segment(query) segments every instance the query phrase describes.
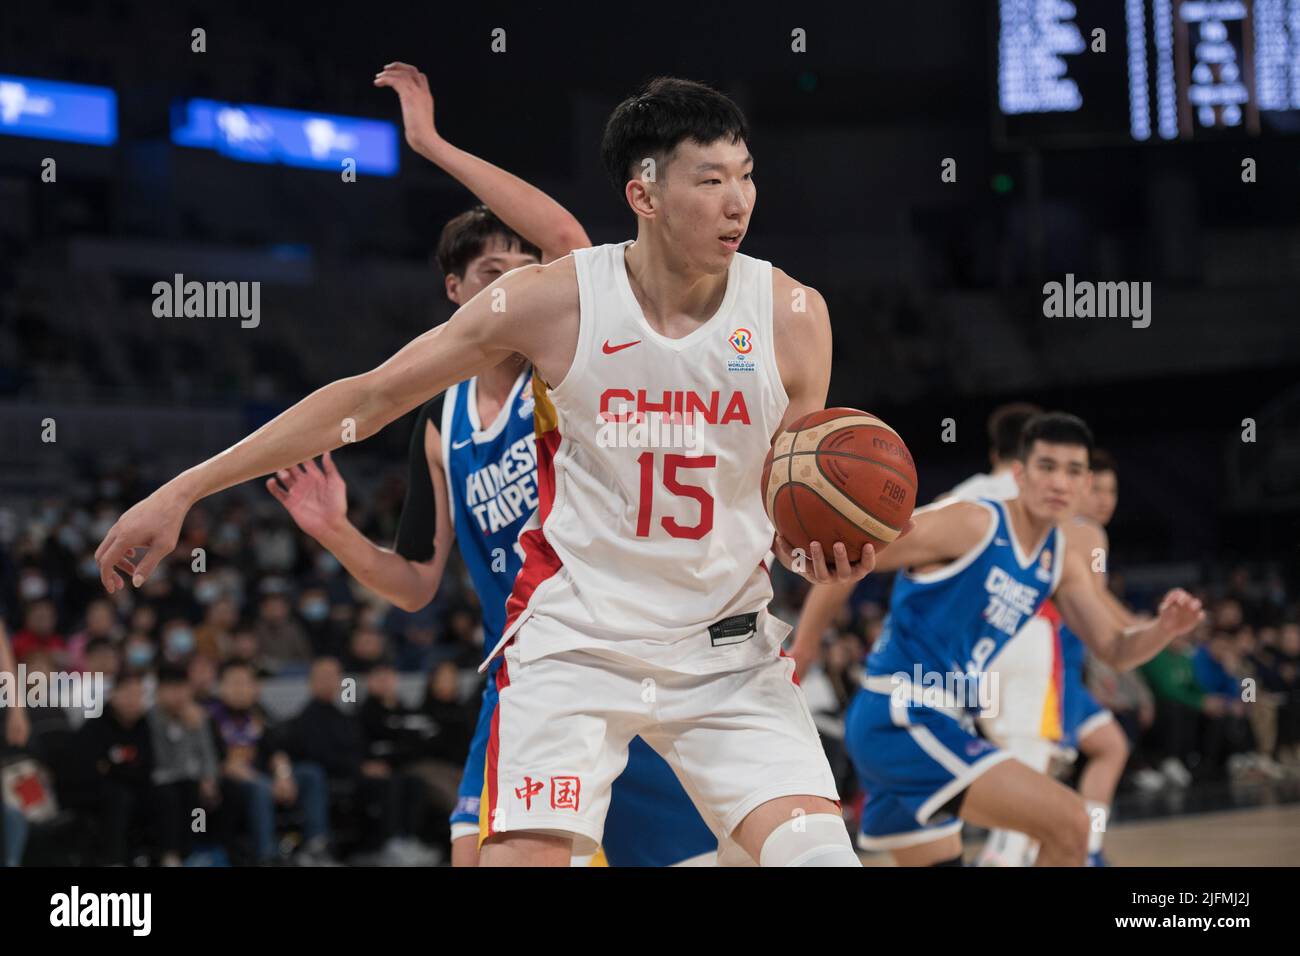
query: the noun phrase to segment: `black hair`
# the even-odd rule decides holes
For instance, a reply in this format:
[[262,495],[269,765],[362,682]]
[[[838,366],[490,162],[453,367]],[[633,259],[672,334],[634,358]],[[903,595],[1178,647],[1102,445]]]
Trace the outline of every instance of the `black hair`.
[[1026,461],[1035,441],[1040,441],[1051,444],[1081,446],[1089,453],[1090,461],[1093,444],[1093,436],[1085,422],[1076,416],[1063,412],[1046,412],[1034,416],[1026,422],[1021,431],[1018,456],[1022,461]]
[[159,686],[166,684],[188,684],[188,674],[185,668],[175,665],[168,664],[160,667],[157,672],[157,682]]
[[1117,475],[1117,464],[1115,459],[1111,453],[1104,449],[1098,448],[1094,448],[1091,452],[1091,469],[1094,473],[1101,472],[1110,472]]
[[1001,461],[1009,461],[1018,455],[1020,447],[1020,436],[1025,423],[1036,415],[1042,414],[1043,409],[1031,403],[1016,402],[1002,405],[994,409],[987,421],[988,442],[991,454]]
[[493,237],[499,237],[509,249],[542,259],[541,250],[520,236],[485,205],[480,204],[454,217],[442,228],[435,254],[438,263],[445,275],[463,277],[470,263],[487,249]]
[[670,77],[658,77],[646,84],[639,93],[626,99],[615,108],[606,125],[601,144],[601,162],[615,189],[621,194],[629,180],[640,174],[642,161],[650,157],[661,167],[680,143],[689,139],[704,146],[724,138],[731,143],[750,140],[750,128],[742,111],[730,98],[706,85],[688,80]]
[[255,679],[258,675],[257,669],[253,662],[239,658],[230,658],[222,663],[218,676],[224,678],[225,674],[234,669],[242,669],[247,670]]

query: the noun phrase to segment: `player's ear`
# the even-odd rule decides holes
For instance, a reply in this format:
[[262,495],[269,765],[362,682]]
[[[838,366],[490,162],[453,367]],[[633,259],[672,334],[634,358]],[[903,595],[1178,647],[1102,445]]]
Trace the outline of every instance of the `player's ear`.
[[447,274],[444,280],[444,285],[447,296],[452,302],[458,306],[462,305],[460,294],[461,278],[453,274]]
[[625,187],[625,196],[634,213],[639,217],[654,218],[657,212],[657,184],[654,180],[643,177],[637,177],[629,180]]

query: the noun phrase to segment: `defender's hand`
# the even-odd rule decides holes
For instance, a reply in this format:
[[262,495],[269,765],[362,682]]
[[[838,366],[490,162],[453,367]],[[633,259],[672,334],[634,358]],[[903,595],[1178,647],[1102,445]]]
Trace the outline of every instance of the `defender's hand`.
[[406,141],[416,152],[421,152],[439,139],[434,122],[434,100],[428,86],[427,77],[415,67],[401,62],[394,62],[386,65],[376,76],[374,86],[392,88],[399,95]]
[[346,485],[333,462],[330,453],[325,452],[320,468],[313,459],[279,471],[265,482],[268,491],[283,504],[301,530],[319,541],[345,521],[347,510]]
[[1206,617],[1200,601],[1181,588],[1176,588],[1167,593],[1159,606],[1157,622],[1162,631],[1171,640],[1190,631]]

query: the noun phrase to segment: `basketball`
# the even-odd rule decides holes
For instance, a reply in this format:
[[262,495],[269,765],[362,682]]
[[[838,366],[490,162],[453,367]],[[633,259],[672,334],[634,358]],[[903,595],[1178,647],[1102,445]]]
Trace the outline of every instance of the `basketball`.
[[850,408],[829,408],[801,417],[779,436],[769,452],[763,469],[762,486],[767,514],[791,547],[807,550],[811,542],[820,540],[830,562],[833,543],[843,541],[852,560],[856,560],[867,542],[881,550],[894,540],[911,515],[917,498],[916,469],[911,455],[900,436],[889,425],[870,413]]

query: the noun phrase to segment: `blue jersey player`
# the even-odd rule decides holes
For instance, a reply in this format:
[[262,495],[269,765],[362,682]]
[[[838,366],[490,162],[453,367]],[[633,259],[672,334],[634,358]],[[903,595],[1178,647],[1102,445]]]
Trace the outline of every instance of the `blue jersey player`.
[[[521,561],[516,545],[520,529],[538,506],[531,371],[521,357],[513,357],[452,388],[420,408],[410,446],[408,489],[394,550],[377,547],[347,521],[345,487],[328,453],[319,468],[311,461],[277,474],[267,485],[303,529],[330,550],[357,580],[403,609],[416,610],[430,603],[438,588],[455,540],[483,607],[484,649],[494,648],[505,624],[505,605]],[[400,96],[407,141],[417,151],[460,181],[485,203],[451,220],[442,232],[437,251],[448,298],[459,307],[511,269],[559,258],[590,243],[582,227],[564,208],[534,186],[442,140],[433,125],[433,102],[425,76],[413,67],[394,62],[378,74],[375,85],[392,87]],[[628,767],[616,783],[605,830],[604,853],[611,865],[671,865],[705,858],[716,851],[716,841],[664,760],[638,740],[630,747]],[[496,704],[495,670],[501,657],[492,662],[451,825],[453,865],[477,865],[480,806],[488,734]]]
[[[1059,782],[1023,764],[975,733],[974,718],[996,699],[984,666],[1049,597],[1089,650],[1118,670],[1129,669],[1147,660],[1205,616],[1198,601],[1181,589],[1169,591],[1152,621],[1122,628],[1099,592],[1101,586],[1082,553],[1068,544],[1068,521],[1088,485],[1092,434],[1080,419],[1061,413],[1044,413],[1025,423],[1014,473],[1021,492],[1014,500],[948,501],[917,512],[913,531],[878,553],[875,570],[899,570],[884,631],[868,658],[865,677],[846,714],[846,743],[867,796],[862,823],[862,846],[889,850],[900,865],[961,865],[960,821],[1026,833],[1040,843],[1039,865],[1083,865],[1093,822],[1082,799]],[[837,583],[817,586],[806,602],[797,642],[817,640],[851,588]]]

